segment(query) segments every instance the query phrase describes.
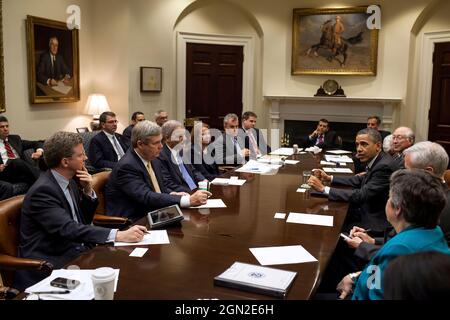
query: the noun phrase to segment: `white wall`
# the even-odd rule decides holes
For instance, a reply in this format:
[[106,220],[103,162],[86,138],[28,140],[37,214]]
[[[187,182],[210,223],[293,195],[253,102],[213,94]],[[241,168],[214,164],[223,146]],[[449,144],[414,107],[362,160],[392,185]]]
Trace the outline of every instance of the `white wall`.
[[[89,0],[3,0],[3,31],[5,68],[6,116],[10,122],[11,132],[19,134],[25,138],[42,139],[47,137],[52,133],[60,130],[75,131],[75,127],[82,127],[88,125],[90,120],[88,116],[82,115],[87,95],[91,91],[92,83],[93,58],[91,47],[91,35],[92,25],[90,19],[91,12]],[[31,15],[65,22],[67,18],[66,9],[70,4],[76,4],[80,6],[82,11],[82,20],[80,34],[80,80],[81,99],[80,103],[58,104],[30,105],[28,91],[28,80],[26,34],[26,16]]]
[[[254,101],[261,128],[268,124],[268,105],[263,103],[263,95],[299,95],[312,96],[316,90],[329,76],[290,76],[292,13],[293,8],[367,5],[367,1],[353,0],[333,2],[322,0],[285,0],[275,2],[271,0],[167,0],[41,0],[4,0],[4,36],[7,115],[11,121],[14,131],[27,136],[42,138],[59,129],[71,130],[89,122],[89,118],[81,115],[87,94],[96,91],[106,94],[113,110],[117,113],[122,127],[126,125],[131,112],[140,109],[149,117],[156,109],[165,108],[174,116],[176,101],[176,52],[175,31],[187,31],[241,35],[250,33],[258,35],[255,71]],[[81,6],[83,23],[80,38],[82,100],[79,104],[35,106],[29,106],[28,99],[26,60],[25,27],[24,19],[28,14],[66,21],[65,7],[75,2]],[[412,0],[407,2],[400,0],[378,0],[382,7],[383,20],[379,43],[378,77],[336,76],[349,96],[407,97],[407,78],[411,74],[410,49],[412,45],[410,32],[417,18],[430,1],[426,0]],[[155,66],[163,68],[163,91],[158,94],[140,94],[139,89],[139,66]],[[401,123],[411,126],[411,105],[403,105]],[[439,17],[435,19],[438,26],[445,24],[448,9],[438,11]],[[191,10],[180,16],[189,5]],[[256,30],[255,21],[262,29]]]

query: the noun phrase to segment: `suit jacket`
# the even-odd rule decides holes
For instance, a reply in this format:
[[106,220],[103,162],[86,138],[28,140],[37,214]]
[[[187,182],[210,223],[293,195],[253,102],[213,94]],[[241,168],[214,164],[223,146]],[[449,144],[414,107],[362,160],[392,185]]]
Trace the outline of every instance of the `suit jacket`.
[[125,128],[122,134],[123,136],[129,140],[131,140],[132,129],[134,128],[134,125],[130,125],[126,128]]
[[[167,144],[164,144],[159,156],[155,161],[160,168],[164,183],[165,189],[169,192],[182,192],[191,193],[191,190],[188,185],[185,181],[180,171],[179,167],[175,163],[171,152]],[[185,167],[187,171],[196,185],[201,181],[205,180],[205,177],[196,169],[190,164],[185,163]]]
[[37,80],[44,85],[48,85],[47,84],[48,79],[62,80],[65,76],[67,74],[71,75],[71,71],[67,66],[62,56],[58,53],[55,57],[54,68],[53,67],[54,72],[52,72],[52,67],[51,56],[49,52],[45,52],[47,53],[42,54],[40,58],[39,64],[37,70]]
[[[247,132],[250,131],[251,131],[256,140],[257,144],[258,147],[262,155],[265,155],[271,152],[271,148],[267,143],[265,140],[263,135],[260,129],[254,128],[255,129],[251,129],[246,132],[244,129],[239,130],[239,133],[243,135],[245,143],[244,144],[247,149],[251,150],[250,145],[250,138]],[[251,155],[251,158],[255,158],[257,156],[255,155]]]
[[194,144],[192,144],[191,149],[191,162],[194,168],[200,172],[207,180],[211,181],[220,175],[219,170],[217,164],[213,162],[215,160],[211,157],[205,157],[202,151],[196,150]]
[[[336,148],[337,147],[336,142],[336,136],[337,136],[335,131],[326,131],[324,135],[324,142],[317,145],[319,148],[326,149]],[[311,139],[308,135],[306,141],[306,146],[304,147],[311,147],[316,145],[316,142],[318,137]]]
[[[105,168],[114,168],[118,161],[118,156],[112,144],[109,139],[103,131],[102,131],[92,138],[89,148],[88,154],[90,162],[94,167],[98,169]],[[116,133],[115,135],[125,154],[128,149],[129,147],[129,141],[121,135]]]
[[333,187],[330,189],[329,200],[345,201],[357,207],[360,211],[361,215],[360,222],[360,226],[364,228],[370,228],[375,231],[383,232],[389,225],[386,218],[385,211],[385,206],[388,199],[389,191],[389,180],[391,175],[395,170],[394,164],[391,156],[381,151],[371,168],[364,176],[340,177],[334,177],[332,185],[341,185],[350,186],[354,189],[338,189]]
[[[26,258],[47,260],[54,265],[55,269],[62,267],[81,253],[89,249],[92,244],[105,243],[111,230],[106,228],[91,226],[93,216],[98,203],[97,199],[93,200],[79,192],[76,182],[71,179],[69,186],[73,192],[80,211],[79,222],[74,221],[69,203],[59,185],[50,170],[41,175],[28,192],[23,203],[20,227],[20,243],[18,253],[19,257]],[[17,277],[20,284],[25,286],[37,281],[42,277],[38,273],[30,272],[24,272]]]
[[[208,146],[207,154],[212,155],[216,164],[220,165],[239,166],[245,163],[245,159],[237,149],[234,144],[233,137],[225,133],[218,138],[218,139]],[[245,143],[243,137],[238,135],[238,144],[241,149],[245,149]]]
[[[22,140],[20,136],[18,135],[9,135],[8,137],[8,141],[10,145],[14,148],[22,159],[24,158],[24,153],[23,155],[24,150],[31,149],[35,149],[41,148],[43,147],[43,143],[38,141],[34,141]],[[0,164],[3,164],[3,160],[0,156]]]
[[180,204],[181,197],[165,193],[163,178],[158,164],[153,159],[152,164],[159,185],[163,193],[156,193],[149,174],[142,161],[136,153],[131,147],[112,171],[105,189],[105,199],[107,215],[114,216],[121,216],[136,220],[145,216],[149,212],[157,209],[176,204]]

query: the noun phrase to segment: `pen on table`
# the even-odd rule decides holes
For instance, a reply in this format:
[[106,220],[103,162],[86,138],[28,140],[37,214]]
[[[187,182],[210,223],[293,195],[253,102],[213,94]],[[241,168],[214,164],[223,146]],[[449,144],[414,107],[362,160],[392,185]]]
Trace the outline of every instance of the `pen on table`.
[[46,291],[32,292],[29,294],[37,294],[35,295],[44,294],[68,294],[72,291],[68,290],[63,290],[65,291]]

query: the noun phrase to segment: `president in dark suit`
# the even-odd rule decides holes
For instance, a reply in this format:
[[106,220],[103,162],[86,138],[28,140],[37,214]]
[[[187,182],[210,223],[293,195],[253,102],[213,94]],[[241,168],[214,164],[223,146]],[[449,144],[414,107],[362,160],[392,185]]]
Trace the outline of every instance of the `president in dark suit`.
[[196,189],[197,189],[198,182],[207,180],[202,174],[190,164],[190,148],[183,156],[183,148],[186,147],[185,141],[186,141],[185,130],[184,126],[179,122],[175,120],[168,120],[162,127],[162,133],[164,144],[161,152],[155,161],[161,170],[165,188],[169,192],[184,192],[189,193]]
[[[146,228],[141,226],[135,226],[125,231],[94,226],[90,225],[98,202],[95,193],[92,188],[92,178],[84,167],[84,162],[86,158],[81,137],[77,133],[59,132],[48,138],[44,146],[46,162],[50,170],[43,174],[27,193],[23,203],[20,227],[20,242],[18,256],[24,258],[48,260],[55,268],[61,268],[71,260],[94,245],[113,241],[136,242],[142,240]],[[18,287],[22,289],[42,279],[44,275],[33,271],[20,271],[17,280]],[[72,178],[76,178],[78,183]]]
[[271,152],[270,146],[268,146],[266,141],[260,129],[256,128],[257,116],[254,112],[247,111],[243,113],[242,118],[242,131],[239,133],[244,135],[245,143],[245,148],[250,151],[250,157],[247,158],[255,159],[260,156],[265,155]]
[[99,123],[102,131],[92,138],[89,148],[89,158],[92,165],[97,169],[108,168],[112,169],[125,154],[129,147],[129,140],[121,135],[116,133],[117,127],[117,122],[116,115],[112,112],[105,112],[100,115]]
[[71,72],[69,68],[66,64],[62,56],[58,53],[59,43],[57,37],[53,37],[49,39],[49,51],[41,55],[37,70],[37,81],[43,85],[56,86],[58,81],[68,81],[71,77]]
[[42,143],[37,141],[32,141],[22,140],[19,135],[9,135],[9,123],[7,118],[0,115],[0,180],[10,183],[26,183],[30,186],[36,181],[40,174],[40,171],[37,167],[30,164],[24,160],[24,150],[30,149],[34,149],[36,150],[31,157],[36,160],[41,158],[43,153]]
[[[357,175],[349,177],[336,177],[330,176],[321,170],[317,170],[320,174],[320,178],[316,177],[310,177],[309,184],[318,191],[326,194],[330,200],[350,202],[350,206],[347,217],[346,225],[344,230],[349,230],[352,225],[358,224],[365,228],[369,228],[376,232],[382,233],[389,224],[386,219],[385,208],[389,193],[389,180],[391,175],[395,170],[395,166],[391,156],[382,152],[382,147],[381,136],[377,130],[368,128],[359,131],[356,137],[357,156],[362,162],[367,163],[367,172],[363,175]],[[330,182],[332,187],[325,187],[320,179]],[[352,187],[352,189],[346,189],[334,188],[339,185]]]
[[155,123],[148,121],[142,121],[133,128],[131,141],[132,147],[113,169],[105,189],[105,198],[107,214],[113,216],[123,216],[135,220],[142,218],[149,212],[153,210],[172,205],[177,204],[183,207],[197,206],[206,203],[209,192],[197,191],[191,195],[183,192],[172,192],[169,194],[165,187],[159,164],[154,161],[159,154],[162,148],[162,142],[161,128]]
[[335,131],[331,131],[329,125],[329,121],[325,119],[320,119],[317,127],[315,131],[307,137],[305,147],[309,147],[316,146],[322,149],[331,149],[337,147],[337,141],[336,143],[337,136]]

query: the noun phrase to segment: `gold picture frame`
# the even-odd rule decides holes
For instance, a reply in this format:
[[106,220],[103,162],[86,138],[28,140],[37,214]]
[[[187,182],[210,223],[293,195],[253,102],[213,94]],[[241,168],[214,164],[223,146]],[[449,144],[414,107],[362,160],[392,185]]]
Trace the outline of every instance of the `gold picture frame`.
[[61,22],[33,16],[27,16],[26,24],[27,28],[27,47],[28,69],[29,95],[31,104],[54,103],[65,103],[76,102],[80,100],[79,55],[79,33],[77,29],[70,30],[65,22]]
[[378,37],[379,33],[377,29],[371,30],[367,28],[367,21],[371,15],[367,13],[367,6],[358,7],[317,9],[293,9],[292,56],[291,75],[349,75],[376,76],[377,72],[378,44]]
[[2,16],[2,0],[0,0],[0,113],[6,112],[5,90],[4,69],[4,62],[3,43],[3,37]]

